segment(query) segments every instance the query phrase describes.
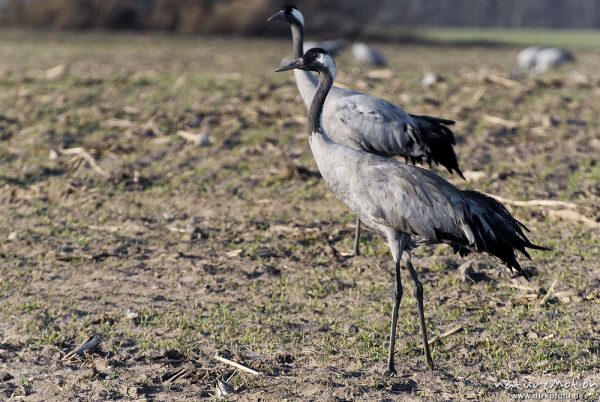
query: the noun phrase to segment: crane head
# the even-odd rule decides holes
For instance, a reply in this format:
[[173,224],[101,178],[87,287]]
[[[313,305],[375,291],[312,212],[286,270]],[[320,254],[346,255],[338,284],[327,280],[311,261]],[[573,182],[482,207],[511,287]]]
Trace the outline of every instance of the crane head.
[[276,20],[286,21],[290,24],[298,24],[304,27],[304,18],[301,12],[293,4],[287,4],[283,6],[279,12],[270,17],[267,21],[268,22]]
[[335,78],[337,70],[335,62],[332,56],[325,50],[321,48],[311,48],[301,57],[282,67],[275,70],[275,72],[288,71],[286,70],[298,69],[328,74]]

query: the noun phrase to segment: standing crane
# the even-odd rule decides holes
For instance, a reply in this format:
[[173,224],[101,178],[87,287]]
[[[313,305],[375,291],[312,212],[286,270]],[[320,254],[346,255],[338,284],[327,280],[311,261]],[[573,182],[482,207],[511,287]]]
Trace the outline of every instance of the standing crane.
[[[453,147],[455,143],[454,133],[446,126],[454,124],[454,121],[435,117],[411,115],[398,106],[384,100],[359,92],[333,86],[324,104],[323,125],[336,143],[382,156],[402,156],[413,163],[441,164],[450,172],[455,172],[463,178]],[[295,59],[303,56],[304,16],[294,5],[284,5],[280,11],[267,20],[283,20],[290,24],[293,42],[293,52]],[[308,71],[294,71],[298,89],[307,108],[309,107],[317,89],[317,78]],[[357,217],[354,244],[354,254],[359,255],[360,219]]]
[[423,287],[411,262],[411,251],[419,245],[426,244],[446,243],[463,256],[471,252],[484,252],[497,257],[509,267],[526,276],[516,257],[516,250],[531,259],[526,249],[546,249],[530,242],[524,232],[527,228],[512,216],[501,203],[479,192],[461,190],[431,171],[337,143],[334,139],[335,133],[327,131],[321,123],[327,98],[332,88],[337,71],[335,61],[325,50],[312,48],[302,57],[274,71],[297,69],[317,72],[319,76],[318,86],[308,113],[308,131],[310,147],[321,175],[332,191],[369,227],[387,239],[395,265],[395,290],[391,324],[387,370],[389,374],[395,373],[394,354],[398,312],[403,292],[399,262],[403,260],[415,285],[415,294],[427,363],[433,370],[433,361],[430,353],[423,306]]

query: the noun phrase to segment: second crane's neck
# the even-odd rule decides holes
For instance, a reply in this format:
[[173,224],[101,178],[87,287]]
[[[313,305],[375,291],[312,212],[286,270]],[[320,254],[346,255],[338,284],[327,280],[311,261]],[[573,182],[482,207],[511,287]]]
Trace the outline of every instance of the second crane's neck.
[[333,84],[335,74],[327,70],[319,73],[319,79],[318,86],[310,107],[308,117],[308,128],[309,136],[316,133],[326,134],[325,133],[321,123],[324,104],[327,96]]
[[[309,108],[317,86],[317,80],[315,75],[311,72],[300,70],[294,70],[297,86],[303,100],[307,108]],[[298,22],[291,24],[292,37],[293,41],[293,54],[295,58],[299,58],[303,56],[304,52],[303,47],[304,30],[303,25]]]
[[304,31],[303,26],[299,23],[293,23],[290,25],[291,27],[293,43],[293,54],[296,59],[302,57],[304,52],[303,47]]

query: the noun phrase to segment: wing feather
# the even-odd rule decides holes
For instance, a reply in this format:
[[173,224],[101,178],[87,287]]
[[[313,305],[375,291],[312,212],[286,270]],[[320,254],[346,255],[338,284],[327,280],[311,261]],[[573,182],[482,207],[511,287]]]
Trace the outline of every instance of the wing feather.
[[395,105],[378,98],[352,91],[346,91],[342,95],[334,93],[331,100],[325,103],[324,125],[326,130],[336,142],[353,147],[357,146],[366,151],[383,156],[389,156],[398,155],[406,157],[424,155],[423,144],[410,116],[403,110]]
[[438,163],[462,176],[453,147],[455,141],[453,132],[446,126],[453,124],[453,121],[435,117],[411,115],[398,106],[384,100],[355,91],[334,87],[325,102],[323,125],[335,142],[357,149],[361,149],[380,156],[402,156],[413,163]]
[[465,223],[464,215],[467,204],[460,190],[432,173],[420,168],[392,161],[387,161],[380,158],[368,158],[356,173],[356,177],[350,184],[351,198],[361,204],[355,206],[364,220],[372,220],[375,224],[387,226],[397,230],[419,236],[431,241],[440,241],[439,233],[447,233],[467,244],[472,241],[461,229]]

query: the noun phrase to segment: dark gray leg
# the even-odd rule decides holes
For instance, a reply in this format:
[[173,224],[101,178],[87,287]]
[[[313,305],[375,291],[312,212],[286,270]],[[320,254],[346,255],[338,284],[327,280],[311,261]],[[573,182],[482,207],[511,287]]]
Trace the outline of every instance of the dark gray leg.
[[359,256],[360,254],[359,248],[360,230],[360,219],[357,215],[356,222],[355,230],[354,249],[354,256]]
[[395,262],[395,281],[394,304],[392,314],[389,347],[388,364],[387,375],[394,375],[396,372],[394,362],[394,356],[396,335],[396,331],[399,308],[401,302],[403,291],[401,279],[400,268],[400,258],[397,259],[399,260]]
[[406,264],[415,285],[415,297],[417,301],[418,312],[420,320],[425,352],[428,366],[432,371],[434,367],[429,348],[427,331],[426,326],[424,314],[423,295],[423,287],[413,266],[410,259],[408,259]]

